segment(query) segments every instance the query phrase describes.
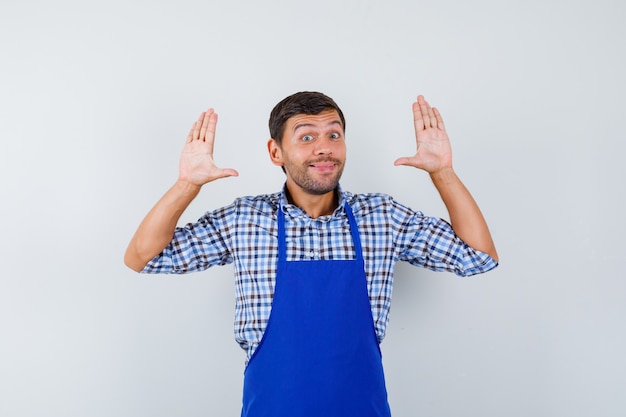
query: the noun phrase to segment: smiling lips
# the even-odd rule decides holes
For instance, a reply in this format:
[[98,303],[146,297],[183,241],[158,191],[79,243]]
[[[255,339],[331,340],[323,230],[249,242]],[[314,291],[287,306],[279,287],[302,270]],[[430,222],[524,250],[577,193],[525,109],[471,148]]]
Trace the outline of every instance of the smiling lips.
[[322,172],[331,171],[335,169],[335,167],[339,165],[339,162],[333,159],[325,159],[323,160],[315,161],[308,163],[308,166]]

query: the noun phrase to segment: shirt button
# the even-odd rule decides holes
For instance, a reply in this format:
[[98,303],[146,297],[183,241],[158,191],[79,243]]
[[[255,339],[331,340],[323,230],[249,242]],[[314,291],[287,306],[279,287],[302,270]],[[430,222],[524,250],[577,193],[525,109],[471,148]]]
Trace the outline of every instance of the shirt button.
[[310,258],[314,258],[315,257],[315,253],[314,251],[310,251],[308,254],[308,255]]

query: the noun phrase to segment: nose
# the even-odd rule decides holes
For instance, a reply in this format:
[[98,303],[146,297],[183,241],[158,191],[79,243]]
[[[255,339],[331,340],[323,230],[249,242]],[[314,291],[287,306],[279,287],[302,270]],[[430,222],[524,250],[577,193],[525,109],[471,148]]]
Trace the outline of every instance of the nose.
[[332,150],[331,141],[327,138],[321,138],[317,143],[315,147],[314,152],[316,155],[330,155],[332,154]]

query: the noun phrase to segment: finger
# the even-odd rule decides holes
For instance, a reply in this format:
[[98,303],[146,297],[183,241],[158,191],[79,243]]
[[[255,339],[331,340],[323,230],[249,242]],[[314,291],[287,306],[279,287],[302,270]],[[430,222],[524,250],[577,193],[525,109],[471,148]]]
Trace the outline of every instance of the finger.
[[237,171],[231,168],[227,168],[225,169],[220,169],[219,173],[218,174],[218,178],[223,178],[233,176],[238,176],[239,174]]
[[424,96],[418,96],[418,101],[420,109],[424,123],[424,128],[427,128],[426,129],[431,127],[431,118],[429,114],[429,107],[430,107],[426,101],[423,97]]
[[407,165],[410,159],[407,157],[402,157],[397,159],[394,161],[394,165],[396,166]]
[[213,141],[215,137],[216,127],[218,117],[217,113],[215,113],[213,109],[210,109],[206,118],[206,124],[204,127],[205,131],[205,135],[204,137],[206,141]]
[[193,136],[196,125],[196,123],[195,121],[191,128],[189,132],[187,137],[186,142],[189,143],[193,141]]
[[202,120],[202,124],[200,130],[198,139],[203,141],[206,140],[206,135],[207,129],[210,123],[211,116],[213,115],[214,111],[211,107],[204,114],[204,116]]
[[197,121],[194,123],[192,137],[193,140],[198,140],[200,137],[200,131],[202,124],[202,120],[204,119],[205,113],[206,112],[202,112],[199,117]]
[[414,157],[401,157],[395,160],[394,163],[395,166],[415,166],[418,164],[418,160],[415,155]]
[[437,108],[433,108],[433,111],[435,116],[437,120],[437,124],[439,128],[445,131],[445,125],[441,114]]
[[423,120],[421,111],[418,102],[414,102],[412,107],[414,119],[414,125],[416,133],[424,129],[424,120]]
[[207,125],[205,135],[205,140],[209,146],[209,151],[211,155],[213,154],[215,134],[218,117],[217,113],[214,113],[212,108],[211,113]]
[[438,124],[436,116],[432,107],[428,106],[428,110],[429,118],[431,125],[431,127],[436,128],[438,127]]
[[445,129],[441,115],[435,107],[431,107],[429,103],[425,99],[423,96],[418,96],[418,101],[420,104],[422,111],[426,110],[428,112],[428,116],[424,118],[430,122],[430,125],[425,122],[425,128],[429,127]]

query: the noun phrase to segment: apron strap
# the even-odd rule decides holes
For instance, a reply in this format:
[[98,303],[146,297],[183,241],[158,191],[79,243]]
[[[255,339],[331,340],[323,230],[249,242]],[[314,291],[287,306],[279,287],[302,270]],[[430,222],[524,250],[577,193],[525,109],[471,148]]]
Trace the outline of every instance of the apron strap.
[[[348,219],[352,238],[356,256],[356,260],[362,261],[363,259],[361,242],[356,221],[354,217],[353,212],[350,206],[347,202],[344,202],[344,206]],[[285,227],[284,213],[282,204],[279,204],[277,215],[278,229],[278,259],[279,263],[286,262],[286,250]]]
[[286,261],[286,245],[284,219],[283,207],[281,203],[278,208],[277,223],[278,221],[278,259],[279,265]]

